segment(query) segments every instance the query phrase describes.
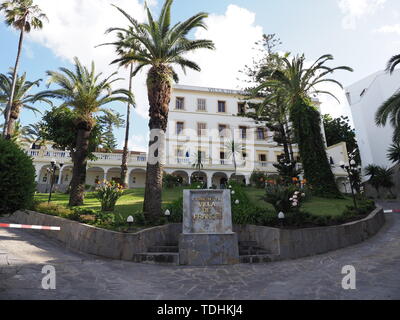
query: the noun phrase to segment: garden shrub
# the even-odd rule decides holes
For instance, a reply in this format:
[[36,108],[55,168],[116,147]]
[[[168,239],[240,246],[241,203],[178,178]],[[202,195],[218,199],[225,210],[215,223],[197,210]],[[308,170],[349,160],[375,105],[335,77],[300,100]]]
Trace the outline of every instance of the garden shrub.
[[169,222],[174,223],[181,223],[183,220],[183,197],[181,197],[169,204],[165,207],[164,212],[168,209],[169,210],[171,215],[170,216],[168,219]]
[[167,189],[171,189],[178,186],[182,185],[182,178],[174,175],[168,174],[164,174],[163,177],[163,184]]
[[282,212],[286,214],[292,211],[298,212],[306,196],[305,192],[297,187],[296,185],[288,185],[268,184],[265,189],[266,189],[266,193],[263,200],[272,205],[277,213]]
[[101,203],[101,211],[106,212],[113,212],[115,208],[116,203],[118,200],[123,194],[124,190],[123,191],[123,186],[119,184],[114,181],[108,182],[110,181],[104,181],[103,183],[99,185],[96,189],[96,197]]
[[13,213],[18,210],[22,209],[26,209],[32,206],[36,186],[35,181],[35,169],[32,162],[32,159],[13,142],[0,138],[0,215]]
[[268,179],[268,177],[266,173],[261,171],[256,170],[252,172],[250,179],[251,184],[257,188],[261,189],[265,187],[265,184]]

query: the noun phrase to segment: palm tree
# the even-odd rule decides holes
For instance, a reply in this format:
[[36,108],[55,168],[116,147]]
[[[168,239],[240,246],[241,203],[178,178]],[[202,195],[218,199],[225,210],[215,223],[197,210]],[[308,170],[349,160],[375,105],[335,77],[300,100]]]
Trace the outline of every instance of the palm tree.
[[388,152],[387,158],[394,163],[399,164],[400,164],[400,144],[399,142],[395,142],[389,147]]
[[46,139],[43,138],[45,130],[42,123],[38,122],[40,123],[32,124],[28,125],[30,126],[26,126],[22,129],[24,129],[24,139],[33,145],[33,144],[41,146],[43,146],[47,143]]
[[235,173],[235,177],[236,177],[237,171],[237,160],[236,162],[237,157],[241,155],[244,150],[245,150],[243,145],[239,143],[235,142],[235,140],[230,140],[232,141],[228,141],[225,145],[225,150],[227,150],[227,154],[228,158],[232,158],[234,166]]
[[294,130],[295,137],[298,144],[306,178],[312,187],[314,193],[323,196],[339,196],[340,194],[336,184],[334,178],[327,156],[321,130],[321,116],[319,111],[312,100],[312,97],[321,94],[327,94],[339,101],[331,92],[320,90],[316,87],[320,84],[329,82],[337,85],[343,88],[339,81],[326,77],[338,70],[353,71],[350,67],[342,66],[333,68],[326,66],[327,62],[333,60],[333,56],[328,54],[320,57],[309,68],[305,67],[305,59],[304,55],[293,57],[290,61],[287,54],[282,58],[283,68],[277,68],[276,70],[266,69],[261,69],[260,74],[257,76],[261,79],[265,79],[258,87],[253,90],[253,95],[256,95],[267,88],[281,90],[271,90],[270,99],[274,99],[275,95],[284,93],[285,98],[287,103],[290,117],[289,118]]
[[74,163],[69,204],[71,206],[83,205],[86,175],[86,171],[89,149],[89,139],[96,122],[92,114],[105,110],[100,107],[116,101],[125,102],[131,102],[133,98],[130,92],[124,89],[112,90],[112,84],[120,79],[116,78],[112,79],[117,73],[114,73],[107,77],[101,80],[102,73],[96,74],[95,66],[93,61],[90,70],[86,67],[82,66],[78,58],[74,58],[75,64],[75,70],[73,71],[66,68],[60,68],[60,72],[52,71],[46,71],[49,77],[48,85],[57,84],[60,88],[58,89],[45,91],[39,94],[39,97],[47,97],[61,100],[62,102],[59,108],[71,108],[74,113],[76,129],[76,150],[70,154]]
[[0,11],[4,11],[6,24],[13,27],[18,30],[20,33],[17,56],[13,72],[11,88],[7,107],[5,113],[5,123],[3,131],[3,136],[6,137],[12,133],[8,124],[11,114],[12,103],[14,100],[15,91],[17,79],[17,75],[25,32],[28,33],[33,29],[43,29],[43,20],[48,20],[47,17],[40,9],[37,5],[33,5],[33,0],[13,0],[11,1],[4,1],[0,7]]
[[371,185],[372,186],[376,189],[378,197],[379,198],[381,197],[380,190],[380,188],[385,188],[389,190],[392,195],[393,195],[392,190],[390,190],[394,187],[393,178],[393,170],[380,166],[374,165],[370,165],[365,168],[365,170],[366,176],[370,176],[370,179],[368,181]]
[[[117,31],[117,41],[110,43],[106,43],[101,45],[112,45],[115,47],[117,54],[121,57],[125,57],[128,55],[134,55],[134,48],[138,45],[137,41],[130,36],[133,32],[132,28],[129,28],[129,32],[125,32]],[[131,106],[136,107],[136,103],[128,103],[127,106],[126,124],[125,131],[125,136],[123,152],[121,167],[121,181],[124,185],[124,189],[128,187],[128,166],[127,166],[129,150],[128,149],[129,139],[131,110]],[[129,68],[129,90],[133,95],[133,74],[135,62],[134,60],[131,60],[125,64],[121,62],[121,66]],[[106,31],[106,33],[110,33],[117,30],[119,28],[111,28]],[[133,42],[133,46],[131,45]]]
[[[22,108],[30,110],[35,113],[40,111],[33,106],[34,103],[38,101],[45,102],[51,104],[49,100],[45,98],[40,98],[36,95],[29,94],[30,90],[34,87],[39,87],[41,79],[32,82],[26,80],[26,72],[21,76],[16,75],[15,87],[14,88],[13,102],[11,105],[11,109],[8,113],[8,122],[5,114],[5,124],[7,123],[8,128],[7,133],[11,136],[13,136],[14,127],[16,122],[19,118],[20,113]],[[14,73],[12,71],[7,74],[9,75],[0,74],[0,105],[2,101],[6,101],[7,104],[12,93],[12,89]]]
[[[395,143],[400,141],[400,131],[399,120],[400,104],[400,92],[398,89],[394,94],[381,105],[376,113],[375,117],[375,121],[377,125],[382,127],[386,126],[388,120],[390,119],[390,122],[394,130],[393,135],[393,140]],[[389,60],[387,64],[386,71],[391,74],[395,71],[396,66],[400,63],[400,55],[395,55]]]
[[193,159],[192,167],[196,169],[197,171],[197,181],[200,181],[201,170],[204,168],[204,161],[201,150],[199,151],[194,154]]
[[149,144],[149,159],[147,165],[144,204],[144,212],[148,221],[155,221],[161,214],[161,204],[163,165],[164,146],[162,142],[167,128],[169,107],[173,80],[178,81],[177,75],[172,66],[178,64],[185,72],[187,68],[200,71],[200,67],[194,62],[185,57],[188,53],[202,48],[215,49],[213,42],[209,40],[190,40],[187,36],[195,27],[206,28],[204,21],[208,14],[202,12],[197,14],[185,21],[178,23],[171,27],[171,8],[173,0],[166,0],[163,6],[158,20],[154,19],[150,11],[146,6],[148,22],[140,24],[132,17],[120,8],[117,9],[129,20],[131,26],[127,29],[113,28],[127,34],[133,40],[131,46],[132,52],[114,61],[114,63],[126,64],[132,62],[138,63],[132,74],[135,75],[146,66],[150,66],[147,76],[148,97],[150,106],[149,113],[150,118],[149,125],[151,138]]

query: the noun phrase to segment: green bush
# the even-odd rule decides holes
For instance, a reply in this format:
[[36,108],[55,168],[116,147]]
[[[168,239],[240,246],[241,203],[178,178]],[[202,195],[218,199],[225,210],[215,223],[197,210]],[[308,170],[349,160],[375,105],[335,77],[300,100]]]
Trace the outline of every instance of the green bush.
[[169,210],[171,215],[170,216],[168,219],[169,222],[174,223],[181,223],[183,220],[183,197],[180,197],[180,198],[167,205],[164,210],[164,213],[167,209]]
[[114,181],[104,181],[103,183],[98,185],[96,189],[96,197],[101,203],[101,210],[104,212],[113,212],[115,208],[116,203],[118,200],[123,194],[123,187],[119,184]]
[[286,213],[293,211],[298,212],[306,196],[303,190],[300,190],[297,186],[293,185],[288,185],[268,184],[266,187],[266,194],[263,198],[263,200],[272,205],[277,213],[281,212]]
[[6,214],[10,214],[18,210],[30,208],[33,204],[34,193],[36,188],[35,179],[35,169],[32,162],[32,159],[23,152],[17,145],[10,141],[0,138],[0,215]]
[[264,172],[255,170],[255,171],[252,172],[250,179],[251,184],[257,188],[261,189],[265,187],[265,184],[268,179],[268,175]]
[[167,189],[171,189],[178,186],[182,185],[183,182],[181,177],[172,175],[170,174],[164,174],[163,177],[163,184]]

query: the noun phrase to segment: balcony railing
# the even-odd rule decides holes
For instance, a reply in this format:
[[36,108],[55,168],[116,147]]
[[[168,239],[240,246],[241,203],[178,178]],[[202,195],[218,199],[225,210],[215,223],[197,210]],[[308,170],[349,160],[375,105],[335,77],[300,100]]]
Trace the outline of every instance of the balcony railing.
[[[40,150],[26,150],[25,153],[34,158],[45,158],[59,160],[71,160],[70,152],[66,151]],[[121,162],[123,156],[122,154],[104,153],[94,152],[93,155],[98,159],[93,161],[108,162]],[[147,163],[147,155],[134,155],[130,154],[128,157],[128,163]]]

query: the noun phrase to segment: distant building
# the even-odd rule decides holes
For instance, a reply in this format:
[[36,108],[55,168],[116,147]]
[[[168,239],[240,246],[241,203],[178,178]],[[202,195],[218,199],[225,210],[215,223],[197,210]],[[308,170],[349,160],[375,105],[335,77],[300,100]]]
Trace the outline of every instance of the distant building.
[[379,107],[400,88],[400,70],[396,70],[392,75],[382,71],[373,74],[361,80],[346,88],[346,94],[351,110],[352,114],[363,167],[372,164],[388,167],[394,166],[387,158],[387,151],[392,142],[393,129],[389,121],[385,127],[378,127],[375,123],[375,115]]

